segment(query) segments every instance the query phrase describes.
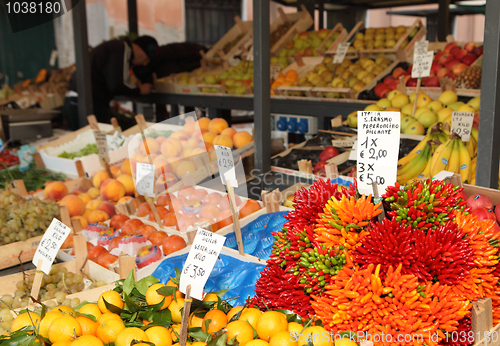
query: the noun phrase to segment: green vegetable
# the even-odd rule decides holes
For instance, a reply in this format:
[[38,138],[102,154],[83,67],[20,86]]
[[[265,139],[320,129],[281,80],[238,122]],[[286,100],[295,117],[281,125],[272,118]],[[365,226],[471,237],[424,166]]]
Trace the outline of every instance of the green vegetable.
[[158,131],[154,130],[150,131],[147,130],[145,134],[147,138],[148,137],[155,138],[155,139],[158,137],[164,137],[169,138],[172,133],[172,131]]
[[6,185],[10,184],[14,180],[22,179],[24,181],[27,191],[35,191],[40,188],[44,188],[45,182],[52,181],[64,181],[67,177],[62,174],[56,173],[51,172],[43,168],[37,168],[32,164],[27,170],[23,172],[19,171],[18,165],[12,168],[3,167],[6,169],[0,170],[0,189],[5,189]]
[[66,151],[65,151],[58,156],[62,158],[72,159],[98,153],[96,144],[95,143],[93,144],[88,144],[82,149],[76,152],[67,153]]

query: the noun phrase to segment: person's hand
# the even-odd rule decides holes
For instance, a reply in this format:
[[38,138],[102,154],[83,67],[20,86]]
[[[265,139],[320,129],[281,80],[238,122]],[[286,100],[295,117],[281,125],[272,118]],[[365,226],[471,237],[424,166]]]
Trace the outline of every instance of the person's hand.
[[152,89],[153,89],[153,85],[150,83],[144,83],[139,86],[140,90],[140,94],[142,95],[146,95],[150,93],[151,93]]

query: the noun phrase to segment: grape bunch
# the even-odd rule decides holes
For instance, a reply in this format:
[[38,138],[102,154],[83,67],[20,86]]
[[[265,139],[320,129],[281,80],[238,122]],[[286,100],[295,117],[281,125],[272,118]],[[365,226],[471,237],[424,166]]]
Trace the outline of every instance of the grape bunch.
[[28,200],[21,197],[8,190],[0,190],[0,245],[3,245],[19,241],[23,241],[36,236],[43,234],[50,224],[53,218],[59,216],[59,209],[57,203],[53,201],[41,201],[37,199]]

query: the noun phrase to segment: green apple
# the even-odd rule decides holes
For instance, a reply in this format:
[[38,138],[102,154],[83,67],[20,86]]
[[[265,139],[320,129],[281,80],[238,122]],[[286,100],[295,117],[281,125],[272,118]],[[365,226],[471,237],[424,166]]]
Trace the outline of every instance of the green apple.
[[449,105],[448,107],[452,109],[453,111],[457,111],[460,107],[464,105],[465,103],[461,101],[456,101],[458,102],[455,102]]
[[347,123],[349,127],[353,128],[357,128],[358,119],[357,116],[357,111],[353,111],[355,112],[350,113],[347,118]]

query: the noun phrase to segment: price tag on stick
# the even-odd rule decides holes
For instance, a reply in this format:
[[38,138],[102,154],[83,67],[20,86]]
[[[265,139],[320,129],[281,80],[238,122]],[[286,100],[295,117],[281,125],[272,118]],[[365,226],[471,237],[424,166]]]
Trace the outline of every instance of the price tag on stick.
[[463,142],[469,142],[473,124],[474,118],[474,113],[470,112],[458,112],[454,111],[452,114],[451,129],[450,134],[455,133],[460,136]]
[[384,191],[386,187],[396,182],[397,174],[397,163],[399,151],[400,137],[400,112],[390,112],[358,111],[358,134],[357,165],[358,187],[360,192],[367,195],[372,193],[372,183],[374,182],[378,185],[379,191]]
[[345,58],[351,44],[351,42],[347,42],[343,43],[340,43],[338,47],[337,48],[333,62],[335,64],[341,64]]
[[431,51],[424,54],[419,55],[421,54],[415,56],[414,59],[412,71],[412,78],[417,78],[428,77],[430,74],[430,72],[434,55],[434,51]]
[[236,176],[234,160],[231,149],[225,146],[215,145],[214,147],[216,152],[217,160],[219,168],[219,173],[223,184],[227,185],[226,181],[226,177],[231,180],[231,186],[238,187]]
[[279,76],[280,71],[281,73],[281,65],[277,64],[271,64],[271,79],[276,80]]
[[144,195],[151,197],[155,197],[154,191],[154,187],[155,181],[154,176],[155,166],[150,164],[142,163],[137,163],[136,168],[136,189],[139,194]]
[[414,59],[415,61],[415,57],[419,55],[423,55],[427,53],[428,51],[428,47],[429,41],[425,40],[424,41],[420,41],[415,43],[414,54]]
[[107,142],[106,133],[101,131],[95,130],[94,129],[94,134],[96,142],[97,149],[99,157],[106,163],[110,163],[109,156]]
[[52,264],[61,246],[71,232],[71,228],[67,226],[60,221],[54,218],[44,234],[44,235],[34,255],[32,263],[38,267],[39,260],[43,261],[40,269],[46,274],[49,275]]
[[206,230],[199,228],[195,237],[181,274],[179,286],[179,290],[186,295],[187,285],[191,285],[191,296],[201,301],[204,297],[203,290],[222,248],[226,238]]

